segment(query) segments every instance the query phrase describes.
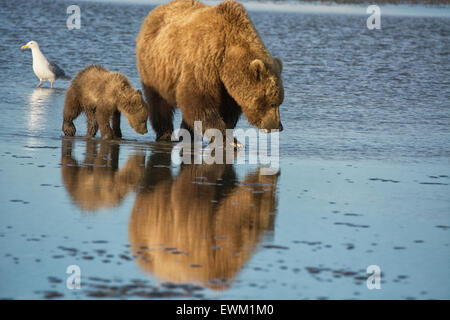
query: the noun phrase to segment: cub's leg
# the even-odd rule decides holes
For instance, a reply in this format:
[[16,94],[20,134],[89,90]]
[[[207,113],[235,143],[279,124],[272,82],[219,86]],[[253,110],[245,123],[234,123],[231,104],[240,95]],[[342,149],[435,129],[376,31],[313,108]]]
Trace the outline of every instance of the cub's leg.
[[98,130],[98,124],[96,119],[95,110],[94,108],[85,108],[85,112],[87,119],[87,128],[86,137],[90,138],[95,137],[96,134]]
[[114,135],[109,123],[111,116],[112,116],[110,112],[103,110],[99,110],[98,107],[95,113],[95,114],[98,125],[99,128],[101,133],[102,139],[106,140],[113,139]]
[[[73,141],[68,139],[62,139],[61,158],[61,162],[63,166],[63,170],[67,165],[72,165],[77,164],[77,161],[72,157]],[[72,170],[67,170],[70,171]]]
[[63,114],[63,121],[62,130],[66,136],[74,136],[76,132],[76,129],[72,121],[77,118],[82,111],[82,108],[80,104],[76,94],[70,86],[66,93]]
[[[97,149],[98,145],[97,141],[93,140],[89,140],[87,141],[86,142],[86,148],[85,155],[84,164],[92,165],[95,164],[95,160],[97,156]],[[92,166],[88,166],[85,168],[91,171],[93,170],[93,167]]]
[[173,120],[174,106],[171,105],[164,99],[152,88],[143,84],[144,91],[147,102],[149,114],[149,119],[152,126],[156,133],[156,141],[171,141],[171,138],[173,130]]
[[122,133],[120,127],[121,114],[120,111],[116,110],[117,111],[114,111],[112,118],[112,127],[113,133],[115,138],[122,138]]

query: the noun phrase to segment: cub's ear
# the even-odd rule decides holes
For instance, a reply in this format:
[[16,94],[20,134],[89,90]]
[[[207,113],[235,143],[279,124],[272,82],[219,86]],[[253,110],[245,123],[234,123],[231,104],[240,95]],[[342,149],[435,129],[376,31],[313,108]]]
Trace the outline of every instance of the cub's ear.
[[139,88],[137,91],[137,93],[141,96],[142,96],[142,92]]
[[282,73],[283,66],[282,61],[278,58],[276,58],[278,57],[274,58],[274,62],[276,67],[280,74]]
[[254,76],[257,80],[260,80],[261,76],[261,74],[265,69],[264,63],[260,60],[258,59],[254,59],[250,64],[250,69]]

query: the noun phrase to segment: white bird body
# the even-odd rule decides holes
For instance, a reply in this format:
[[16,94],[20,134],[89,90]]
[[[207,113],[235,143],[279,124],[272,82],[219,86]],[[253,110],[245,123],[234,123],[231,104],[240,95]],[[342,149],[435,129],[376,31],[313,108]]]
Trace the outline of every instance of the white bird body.
[[40,50],[39,47],[34,47],[30,50],[32,51],[33,65],[33,70],[36,76],[42,81],[52,81],[56,80],[56,77],[54,73],[50,71],[49,64],[48,60],[45,57]]
[[33,63],[33,70],[36,76],[39,78],[40,82],[36,87],[40,87],[43,81],[51,81],[51,86],[53,89],[53,83],[56,79],[60,78],[64,80],[69,80],[70,78],[65,75],[64,71],[60,68],[54,63],[48,61],[41,51],[37,42],[35,41],[29,41],[26,45],[22,46],[22,50],[27,48],[31,49],[32,53]]

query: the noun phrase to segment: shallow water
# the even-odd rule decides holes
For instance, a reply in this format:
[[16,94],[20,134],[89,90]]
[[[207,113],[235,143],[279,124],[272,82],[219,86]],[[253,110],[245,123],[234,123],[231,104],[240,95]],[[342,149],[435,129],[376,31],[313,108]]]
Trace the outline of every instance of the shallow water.
[[[285,130],[280,135],[280,175],[260,176],[256,165],[176,165],[177,151],[172,144],[154,143],[154,132],[140,137],[122,119],[122,131],[126,140],[106,143],[96,139],[88,141],[82,138],[86,125],[82,116],[76,122],[79,137],[72,139],[61,138],[62,109],[67,82],[56,80],[56,89],[32,87],[38,82],[31,69],[31,52],[20,52],[20,46],[33,39],[39,42],[44,53],[72,76],[89,63],[98,63],[127,75],[136,87],[140,86],[134,55],[135,37],[151,5],[81,2],[82,29],[69,31],[65,26],[67,2],[0,2],[1,65],[4,82],[0,89],[2,120],[0,124],[0,204],[0,298],[173,298],[344,298],[371,299],[390,298],[449,298],[450,158],[450,30],[448,18],[382,16],[382,30],[368,31],[365,16],[321,13],[250,11],[250,15],[269,50],[283,60],[286,97],[280,111]],[[378,265],[382,272],[381,290],[369,290],[366,286],[368,265]],[[66,268],[77,264],[81,270],[81,290],[71,290],[66,287]],[[237,127],[249,127],[243,117]]]

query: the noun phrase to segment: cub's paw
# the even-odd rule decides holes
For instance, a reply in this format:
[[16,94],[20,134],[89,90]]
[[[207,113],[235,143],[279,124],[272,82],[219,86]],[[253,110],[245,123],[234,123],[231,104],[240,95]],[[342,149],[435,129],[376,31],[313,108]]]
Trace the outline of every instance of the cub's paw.
[[101,139],[104,140],[112,140],[114,138],[112,134],[104,134],[106,135],[102,135]]
[[76,132],[76,129],[73,123],[68,122],[64,122],[63,125],[62,131],[63,131],[65,136],[74,136]]

